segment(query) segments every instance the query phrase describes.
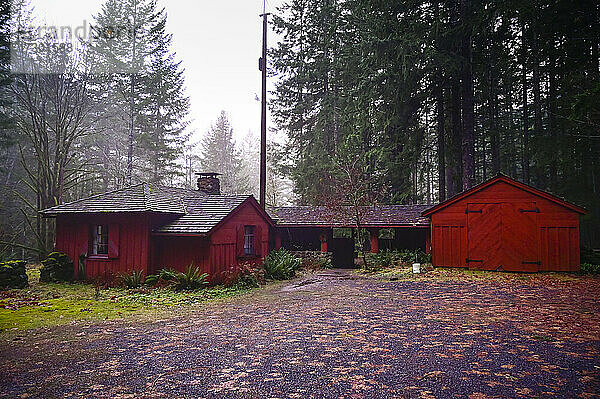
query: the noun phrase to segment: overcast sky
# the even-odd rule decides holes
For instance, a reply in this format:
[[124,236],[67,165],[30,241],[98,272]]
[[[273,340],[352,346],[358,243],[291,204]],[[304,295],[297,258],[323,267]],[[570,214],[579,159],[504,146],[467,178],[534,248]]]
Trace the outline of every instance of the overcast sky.
[[[259,15],[262,11],[262,0],[221,0],[215,1],[159,0],[159,5],[165,6],[167,13],[167,29],[173,36],[173,48],[185,69],[187,93],[191,101],[192,128],[196,131],[192,141],[197,141],[217,118],[221,110],[225,110],[229,116],[237,139],[246,135],[249,130],[258,138],[260,130],[260,102],[256,101],[256,96],[260,97],[261,84],[258,60],[261,52],[262,24]],[[70,26],[74,29],[85,23],[89,24],[101,8],[103,0],[31,0],[36,20],[56,26]],[[283,0],[268,0],[267,11],[273,11]],[[273,45],[277,40],[270,31],[269,44]]]

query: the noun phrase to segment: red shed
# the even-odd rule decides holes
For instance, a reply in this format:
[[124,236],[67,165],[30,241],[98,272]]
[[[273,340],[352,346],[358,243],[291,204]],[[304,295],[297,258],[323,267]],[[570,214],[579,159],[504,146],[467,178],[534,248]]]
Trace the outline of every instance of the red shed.
[[585,210],[562,199],[503,175],[499,175],[427,210],[422,214],[431,218],[431,241],[433,261],[434,266],[455,267],[465,267],[478,270],[497,270],[526,272],[549,271],[576,271],[580,269],[579,217]]
[[[139,270],[148,275],[162,268],[172,268],[182,271],[192,263],[211,276],[212,281],[218,280],[222,271],[243,261],[258,261],[267,254],[269,247],[269,234],[275,223],[261,208],[253,197],[248,195],[236,196],[220,194],[218,179],[213,175],[202,175],[198,182],[199,190],[166,187],[143,183],[50,208],[41,212],[48,217],[56,217],[56,250],[66,253],[74,260],[76,274],[82,270],[87,278]],[[85,267],[79,268],[79,260],[85,258]]]

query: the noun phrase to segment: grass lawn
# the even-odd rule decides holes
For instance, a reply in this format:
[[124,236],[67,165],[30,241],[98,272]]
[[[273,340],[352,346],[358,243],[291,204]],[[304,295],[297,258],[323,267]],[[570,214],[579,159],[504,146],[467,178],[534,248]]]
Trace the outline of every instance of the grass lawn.
[[141,288],[137,289],[115,288],[97,289],[93,284],[75,283],[39,283],[39,267],[28,268],[29,287],[24,289],[13,289],[0,292],[0,333],[60,325],[89,320],[103,320],[127,318],[146,318],[171,310],[200,303],[206,301],[229,297],[249,291],[249,289],[240,289],[217,286],[198,290],[177,292],[168,288]]

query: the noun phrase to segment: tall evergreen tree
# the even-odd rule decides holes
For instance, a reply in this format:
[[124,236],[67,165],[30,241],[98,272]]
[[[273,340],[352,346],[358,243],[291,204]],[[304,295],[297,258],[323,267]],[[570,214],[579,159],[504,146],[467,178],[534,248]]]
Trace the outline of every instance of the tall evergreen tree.
[[[176,158],[182,154],[183,144],[188,138],[185,129],[188,124],[189,101],[184,92],[183,70],[170,49],[171,37],[166,31],[166,11],[158,8],[155,0],[129,0],[125,1],[107,0],[99,14],[94,17],[93,30],[95,39],[88,48],[90,69],[99,76],[96,82],[94,95],[100,119],[106,121],[97,127],[117,140],[105,140],[105,136],[99,135],[99,142],[94,146],[99,151],[97,159],[120,167],[116,170],[121,176],[105,176],[104,180],[117,185],[131,183],[132,179],[162,182],[177,171]],[[111,169],[101,168],[100,173],[106,175],[106,171]]]
[[140,146],[140,157],[146,169],[145,174],[152,182],[164,182],[167,178],[171,179],[181,173],[176,161],[183,153],[182,149],[189,136],[185,129],[188,125],[189,99],[185,94],[183,69],[180,61],[176,61],[175,54],[170,51],[172,36],[165,31],[166,21],[166,14],[164,9],[159,12],[159,22],[154,29],[154,33],[159,40],[155,45],[146,73],[139,78],[144,93],[140,104],[141,120],[141,130],[137,140]]
[[[290,0],[281,7],[272,24],[282,38],[271,52],[273,73],[280,77],[271,106],[280,129],[288,134],[289,140],[285,153],[295,167],[288,169],[301,203],[318,203],[333,188],[328,182],[335,173],[335,160],[345,152],[370,159],[367,165],[373,191],[382,193],[385,202],[425,201],[428,193],[437,188],[438,200],[448,197],[499,172],[508,173],[542,189],[550,189],[596,211],[582,224],[583,241],[600,243],[600,230],[592,220],[600,220],[600,198],[589,193],[597,193],[600,157],[597,121],[599,50],[599,4],[590,0],[575,3],[563,0],[525,2],[454,0],[431,2],[404,0],[392,2],[374,2],[370,0]],[[437,159],[437,168],[430,170],[430,158]],[[434,122],[437,129],[428,128]]]
[[226,111],[222,111],[217,120],[207,132],[201,143],[201,155],[200,164],[203,172],[214,172],[222,174],[221,178],[221,192],[228,194],[243,194],[250,192],[250,186],[248,182],[248,177],[245,173],[243,161],[239,151],[236,147],[233,138],[233,130],[225,112]]

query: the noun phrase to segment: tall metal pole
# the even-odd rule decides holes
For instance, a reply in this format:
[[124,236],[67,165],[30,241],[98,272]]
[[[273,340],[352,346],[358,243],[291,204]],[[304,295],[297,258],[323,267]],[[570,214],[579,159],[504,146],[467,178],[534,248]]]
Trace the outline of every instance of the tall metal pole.
[[259,68],[262,73],[262,87],[261,110],[261,134],[260,157],[260,204],[263,209],[265,208],[266,198],[266,96],[267,92],[266,87],[267,57],[267,13],[263,9],[262,19],[263,17],[263,31],[262,56],[259,62]]

